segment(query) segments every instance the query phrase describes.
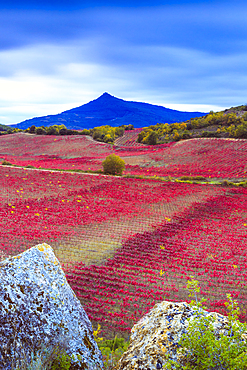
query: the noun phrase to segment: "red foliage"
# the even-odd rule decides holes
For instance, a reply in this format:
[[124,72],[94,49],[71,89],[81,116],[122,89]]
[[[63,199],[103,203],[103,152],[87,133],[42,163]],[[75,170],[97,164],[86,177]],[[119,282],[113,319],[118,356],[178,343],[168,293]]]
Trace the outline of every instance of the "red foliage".
[[[156,303],[164,299],[174,301],[189,300],[185,289],[187,280],[193,275],[199,282],[203,293],[208,299],[208,309],[225,313],[224,302],[226,293],[231,293],[241,304],[241,321],[247,319],[244,307],[247,297],[246,283],[247,273],[246,230],[247,189],[176,183],[166,183],[153,180],[142,180],[78,174],[8,168],[0,166],[0,250],[6,255],[16,254],[40,242],[47,242],[52,246],[62,240],[74,240],[78,243],[85,238],[84,227],[95,225],[94,234],[99,233],[98,226],[109,228],[108,240],[115,241],[116,235],[122,247],[116,250],[114,255],[101,265],[86,266],[81,262],[71,268],[67,267],[67,279],[84,306],[93,323],[100,322],[105,331],[115,330],[128,332],[133,324]],[[146,174],[167,176],[198,175],[219,178],[245,178],[247,167],[247,140],[195,139],[187,141],[152,147],[145,146],[114,148],[113,152],[130,161],[126,171],[135,174]],[[94,142],[82,136],[61,137],[47,136],[42,137],[18,134],[1,137],[0,154],[12,163],[57,168],[99,169],[105,156],[112,152],[111,146]],[[17,144],[17,135],[23,135],[23,146]],[[131,158],[140,163],[135,167]]]
[[102,169],[102,162],[110,153],[115,153],[125,160],[126,164],[125,174],[180,177],[189,175],[194,176],[203,176],[209,178],[247,178],[247,140],[242,140],[215,138],[192,139],[173,143],[151,146],[135,143],[135,139],[138,135],[138,130],[133,131],[127,131],[126,136],[119,138],[115,146],[94,141],[91,137],[78,135],[72,136],[45,136],[29,135],[21,133],[13,135],[0,136],[0,151],[6,160],[17,165],[31,165],[35,167],[50,168],[90,170],[95,171]]
[[[148,311],[156,303],[163,300],[177,301],[189,300],[185,289],[188,280],[192,274],[198,280],[202,295],[208,299],[207,305],[210,310],[226,314],[224,303],[226,299],[226,293],[231,293],[240,303],[242,309],[241,320],[246,322],[247,318],[245,307],[247,296],[247,253],[246,249],[247,227],[246,219],[247,199],[247,189],[231,189],[227,192],[212,198],[203,204],[199,204],[179,216],[174,218],[172,223],[160,225],[152,231],[136,235],[126,240],[121,249],[117,251],[114,257],[106,262],[103,266],[91,266],[87,267],[80,263],[67,272],[67,278],[70,284],[82,302],[89,316],[92,321],[100,321],[107,330],[130,330],[132,324]],[[121,324],[114,319],[117,313],[126,323]],[[162,269],[163,276],[159,276]]]

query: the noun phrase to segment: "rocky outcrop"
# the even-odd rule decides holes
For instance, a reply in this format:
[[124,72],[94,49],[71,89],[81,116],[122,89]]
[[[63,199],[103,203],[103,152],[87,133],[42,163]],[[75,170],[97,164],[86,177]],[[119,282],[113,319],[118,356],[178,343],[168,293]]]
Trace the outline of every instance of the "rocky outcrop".
[[[178,350],[178,342],[183,334],[185,333],[191,318],[195,317],[196,313],[195,309],[185,302],[177,303],[164,301],[155,305],[153,309],[138,322],[131,330],[130,344],[128,349],[122,356],[114,370],[149,370],[164,369],[167,362],[166,356],[171,359],[183,365],[183,358]],[[216,319],[214,323],[215,335],[225,331],[229,320],[224,316],[217,313],[212,313],[202,310],[204,316],[211,315]]]
[[55,256],[51,247],[46,244],[40,244],[16,256],[0,262],[0,363],[0,369],[11,369],[11,364],[16,365],[21,356],[25,355],[28,361],[32,351],[37,351],[41,346],[54,347],[62,341],[66,349],[67,354],[74,356],[73,369],[103,369],[102,356],[94,339],[93,335],[92,326],[82,306],[70,287],[59,262]]

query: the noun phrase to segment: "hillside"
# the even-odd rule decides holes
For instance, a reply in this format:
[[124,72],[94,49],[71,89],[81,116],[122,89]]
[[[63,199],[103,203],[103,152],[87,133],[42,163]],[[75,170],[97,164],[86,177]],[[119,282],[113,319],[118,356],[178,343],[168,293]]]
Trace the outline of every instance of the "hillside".
[[190,118],[192,119],[182,122],[178,122],[170,124],[159,123],[153,126],[150,126],[146,128],[139,133],[137,141],[140,143],[152,145],[181,140],[195,138],[201,138],[205,137],[247,139],[247,106],[243,105],[237,107],[233,107],[224,111],[214,113],[213,111],[202,117]]
[[18,124],[13,126],[21,129],[25,129],[33,125],[37,127],[43,126],[47,127],[55,124],[59,125],[63,124],[69,129],[87,129],[105,125],[109,125],[113,127],[132,124],[136,128],[157,124],[159,122],[169,123],[185,121],[193,117],[197,117],[205,115],[205,113],[197,112],[182,112],[151,104],[131,101],[126,101],[115,97],[107,93],[103,93],[100,97],[81,106],[66,111],[56,115],[49,115],[42,117],[38,117],[26,120]]
[[2,133],[7,131],[9,130],[11,130],[13,129],[9,126],[2,124],[0,124],[0,136],[2,131]]
[[123,136],[117,140],[116,145],[97,142],[87,135],[58,136],[44,135],[32,135],[22,132],[0,137],[0,160],[6,160],[13,164],[23,166],[32,166],[36,168],[45,168],[84,171],[100,171],[102,167],[102,161],[110,154],[114,153],[120,156],[126,163],[125,175],[146,176],[157,176],[178,178],[182,176],[201,176],[211,179],[246,179],[247,167],[247,140],[241,140],[222,138],[198,138],[157,145],[147,145],[135,143],[139,130],[125,132]]

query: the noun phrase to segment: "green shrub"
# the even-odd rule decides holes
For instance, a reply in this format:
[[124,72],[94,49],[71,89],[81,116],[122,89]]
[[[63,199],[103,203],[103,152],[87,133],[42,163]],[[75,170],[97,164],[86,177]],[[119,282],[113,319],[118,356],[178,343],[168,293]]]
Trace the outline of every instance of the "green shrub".
[[124,125],[117,127],[112,127],[108,125],[104,125],[106,126],[101,126],[88,130],[83,130],[84,134],[88,134],[94,138],[92,139],[102,142],[109,143],[113,143],[115,139],[116,139],[124,134],[126,127],[129,131],[129,129],[133,129],[131,126],[133,125],[127,125],[129,126]]
[[46,135],[46,129],[42,127],[37,127],[35,130],[35,134],[40,135]]
[[115,338],[111,340],[103,340],[103,338],[98,337],[98,336],[101,331],[101,327],[98,323],[98,327],[97,330],[93,332],[94,338],[102,354],[103,358],[104,365],[106,370],[112,370],[117,364],[121,357],[122,357],[123,353],[127,351],[129,345],[129,341],[125,341],[124,338],[117,338],[117,336],[115,336]]
[[69,355],[67,354],[65,350],[61,351],[57,351],[56,356],[56,357],[53,362],[51,366],[51,370],[69,370],[70,368],[71,363],[71,359]]
[[201,176],[183,176],[179,179],[183,181],[189,181],[187,180],[191,181],[195,180],[196,181],[207,181],[207,179],[205,177]]
[[213,138],[219,138],[220,136],[221,135],[217,132],[209,131],[203,131],[201,134],[202,137]]
[[46,128],[47,135],[58,135],[58,131],[55,126],[50,126]]
[[238,317],[240,312],[237,301],[233,300],[230,294],[227,294],[228,301],[224,303],[229,311],[228,316],[228,323],[224,329],[226,330],[228,335],[224,332],[215,335],[214,327],[214,323],[216,319],[212,316],[204,316],[203,311],[205,307],[201,304],[207,300],[203,298],[199,302],[196,295],[200,290],[197,281],[192,278],[188,283],[188,288],[190,292],[189,296],[194,296],[196,300],[192,300],[190,305],[196,309],[196,314],[194,318],[190,320],[187,332],[183,334],[178,344],[180,348],[180,353],[183,357],[180,363],[169,359],[167,355],[168,362],[166,368],[168,369],[203,370],[244,370],[247,366],[247,354],[246,331],[247,329],[246,324],[239,322]]
[[29,130],[29,134],[30,133],[34,134],[36,129],[36,127],[37,126],[33,125],[26,130]]
[[14,370],[69,370],[71,364],[71,360],[70,356],[65,352],[67,347],[66,343],[62,341],[54,347],[52,346],[46,347],[42,344],[38,350],[32,350],[31,355],[31,359],[27,358],[24,348],[21,348],[20,353],[20,357],[16,364],[12,364],[11,369]]
[[124,160],[123,160],[118,156],[114,154],[110,154],[112,155],[107,156],[105,160],[102,163],[103,167],[103,171],[105,174],[118,175],[122,175],[124,168],[125,170],[125,165]]
[[[157,143],[158,138],[158,134],[154,131],[150,131],[146,137],[144,138],[142,142],[145,144],[150,145],[156,145]],[[138,136],[139,138],[139,135]]]
[[67,135],[68,133],[68,132],[67,128],[61,128],[59,131],[59,135]]
[[5,160],[0,164],[4,165],[13,166],[13,164]]
[[86,129],[84,129],[80,132],[79,133],[79,134],[84,135],[90,135],[90,130]]
[[247,181],[242,181],[244,182],[240,182],[238,185],[238,186],[243,187],[247,187]]
[[223,180],[221,183],[222,186],[233,186],[236,185],[232,182],[227,180]]

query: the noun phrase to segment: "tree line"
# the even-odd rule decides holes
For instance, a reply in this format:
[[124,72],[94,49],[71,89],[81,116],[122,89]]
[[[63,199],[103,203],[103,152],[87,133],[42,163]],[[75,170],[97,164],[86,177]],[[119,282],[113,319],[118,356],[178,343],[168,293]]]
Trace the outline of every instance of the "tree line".
[[13,133],[21,132],[25,132],[30,134],[41,135],[58,135],[56,136],[65,135],[90,135],[94,140],[113,144],[115,139],[123,135],[126,130],[133,130],[134,128],[133,124],[118,126],[120,127],[112,127],[107,125],[103,126],[96,127],[92,129],[75,130],[71,129],[67,129],[64,124],[60,125],[55,125],[44,127],[46,126],[35,127],[37,126],[33,125],[28,128],[24,130],[17,128],[12,129],[7,131],[8,134]]
[[211,111],[210,113],[202,117],[192,118],[187,121],[179,123],[178,122],[170,124],[166,123],[160,123],[145,128],[139,133],[137,141],[144,144],[153,145],[174,141],[178,141],[197,137],[223,137],[247,139],[247,106],[240,106],[229,110],[215,113]]

